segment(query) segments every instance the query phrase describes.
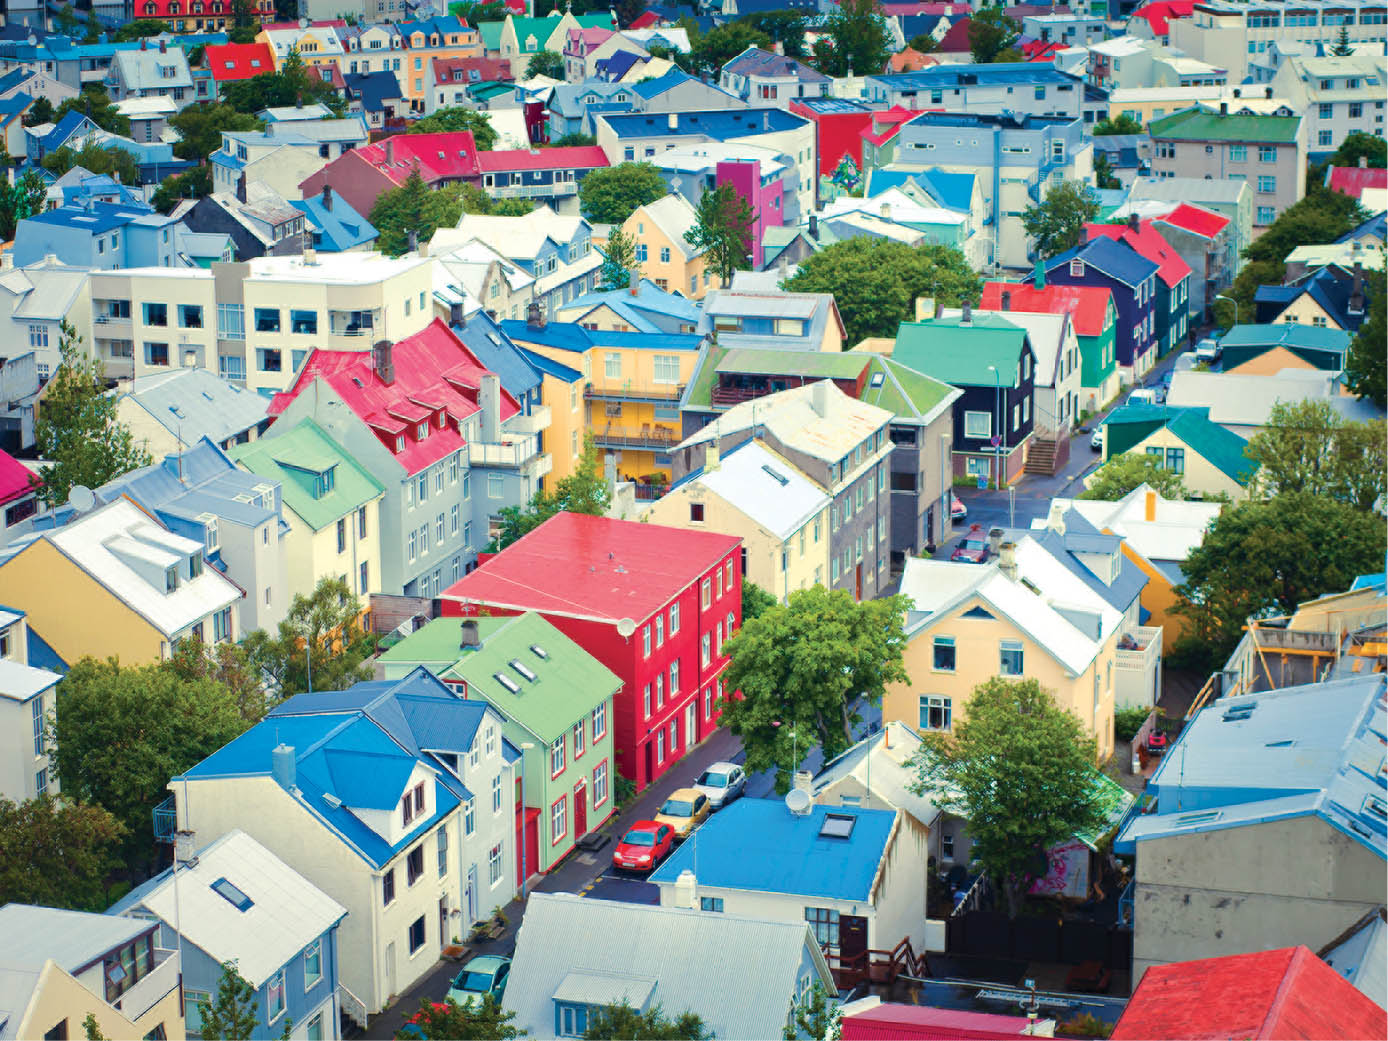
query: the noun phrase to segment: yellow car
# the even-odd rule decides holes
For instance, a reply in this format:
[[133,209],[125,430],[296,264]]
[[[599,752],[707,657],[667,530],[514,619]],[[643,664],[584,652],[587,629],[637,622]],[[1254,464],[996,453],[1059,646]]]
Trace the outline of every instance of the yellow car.
[[665,802],[653,818],[656,822],[668,825],[674,830],[677,841],[688,837],[696,827],[706,819],[711,811],[711,803],[705,794],[693,788],[684,788],[675,791]]

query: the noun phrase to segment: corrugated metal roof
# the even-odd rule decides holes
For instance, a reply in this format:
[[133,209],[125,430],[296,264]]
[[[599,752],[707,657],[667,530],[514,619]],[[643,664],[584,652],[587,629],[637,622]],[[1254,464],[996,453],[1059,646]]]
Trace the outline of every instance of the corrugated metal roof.
[[748,441],[722,457],[715,470],[703,469],[691,483],[700,485],[728,503],[781,540],[789,538],[811,518],[827,508],[832,499],[790,463],[758,442]]

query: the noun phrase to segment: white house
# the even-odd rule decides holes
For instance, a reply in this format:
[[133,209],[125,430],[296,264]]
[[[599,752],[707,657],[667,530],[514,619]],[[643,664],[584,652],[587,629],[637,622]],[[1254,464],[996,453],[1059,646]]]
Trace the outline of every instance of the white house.
[[0,760],[0,797],[19,802],[45,794],[56,794],[59,785],[49,772],[47,728],[55,707],[56,685],[62,676],[47,669],[28,665],[28,633],[24,612],[0,606],[0,736]]

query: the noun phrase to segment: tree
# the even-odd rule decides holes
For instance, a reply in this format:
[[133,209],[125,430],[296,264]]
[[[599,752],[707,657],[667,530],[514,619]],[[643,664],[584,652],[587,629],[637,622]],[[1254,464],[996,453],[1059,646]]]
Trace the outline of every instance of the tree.
[[1384,491],[1385,472],[1388,468],[1388,452],[1384,451],[1388,433],[1383,420],[1347,422],[1324,399],[1309,399],[1297,402],[1276,402],[1270,412],[1266,423],[1248,442],[1246,454],[1261,465],[1257,475],[1259,489],[1268,495],[1295,492],[1327,498],[1368,511]]
[[497,132],[490,124],[490,119],[487,113],[456,107],[437,109],[433,114],[410,124],[406,133],[433,133],[471,131],[478,151],[492,150],[497,140]]
[[[249,634],[244,641],[250,661],[243,667],[257,666],[271,686],[284,697],[307,691],[340,690],[370,678],[371,671],[366,662],[376,651],[374,636],[362,627],[362,605],[342,578],[322,578],[310,595],[296,594],[274,637],[260,629]],[[243,686],[235,699],[239,712],[247,697]]]
[[971,53],[975,63],[994,63],[1009,59],[1008,53],[1020,36],[1021,30],[1019,23],[1007,15],[1002,6],[993,6],[977,11],[970,20],[968,35]]
[[[300,102],[306,106],[317,103],[323,104],[339,118],[346,113],[346,102],[329,81],[323,80],[309,71],[297,49],[292,47],[278,70],[223,84],[223,102],[241,113],[253,114],[267,108],[293,106]],[[254,42],[254,29],[250,40],[230,42]]]
[[929,33],[921,33],[914,37],[908,42],[908,46],[912,49],[922,54],[929,54],[938,49],[939,44],[939,40]]
[[731,659],[724,676],[726,688],[741,691],[741,697],[725,702],[723,720],[743,741],[748,773],[778,767],[777,790],[787,792],[793,774],[812,745],[820,744],[826,763],[855,741],[855,726],[862,721],[856,707],[861,698],[879,705],[887,684],[908,679],[902,662],[904,602],[899,596],[856,603],[850,593],[816,586],[791,593],[787,603],[774,605],[748,622],[723,646]]
[[228,30],[228,42],[238,44],[250,44],[256,42],[256,38],[258,34],[256,28],[252,26],[235,26]]
[[29,170],[13,184],[0,180],[0,237],[8,241],[13,239],[18,222],[43,211],[48,189],[47,183],[34,170]]
[[579,464],[573,473],[559,480],[552,491],[542,489],[536,493],[526,508],[508,507],[501,510],[501,529],[488,548],[489,553],[500,551],[560,512],[579,513],[594,516],[603,516],[609,507],[611,493],[606,480],[602,458],[594,440],[590,435],[585,440],[584,452]]
[[784,1041],[794,1041],[802,1037],[818,1041],[836,1041],[840,1036],[842,1012],[842,1006],[835,1001],[831,1003],[829,994],[821,982],[816,981],[808,994],[792,1005],[790,1012],[791,1023],[783,1029]]
[[1121,188],[1121,182],[1115,174],[1106,153],[1099,151],[1095,154],[1093,168],[1096,188],[1101,189],[1115,190]]
[[100,128],[110,133],[126,137],[130,136],[130,120],[120,112],[100,83],[92,83],[84,86],[78,95],[62,101],[54,113],[54,122],[59,121],[71,111],[80,111]]
[[134,20],[123,24],[117,28],[112,36],[112,43],[122,43],[144,38],[156,37],[166,34],[173,34],[173,27],[168,23],[159,19],[148,18]]
[[557,80],[562,82],[565,78],[563,57],[559,53],[549,50],[540,50],[531,56],[526,66],[525,79],[542,76]]
[[752,247],[752,229],[756,215],[749,204],[729,182],[703,193],[697,206],[694,225],[685,233],[685,240],[705,254],[705,264],[721,281],[724,286],[728,285],[735,271],[750,267],[750,251]]
[[715,1036],[707,1027],[700,1016],[688,1010],[671,1019],[659,1004],[643,1012],[635,1009],[624,998],[621,1002],[600,1006],[590,1006],[587,1027],[584,1038],[605,1041],[636,1041],[643,1039],[658,1041],[707,1041]]
[[504,1010],[490,993],[484,995],[480,1005],[463,1006],[451,999],[444,1002],[433,1002],[422,998],[420,1009],[408,1022],[409,1028],[398,1031],[395,1037],[412,1041],[421,1038],[431,1041],[507,1041],[524,1036],[525,1032],[512,1025],[516,1013]]
[[1341,26],[1336,42],[1329,53],[1334,56],[1350,56],[1354,53],[1354,49],[1351,45],[1348,32],[1346,26]]
[[913,790],[967,821],[974,855],[1004,898],[1009,918],[1016,918],[1030,883],[1045,873],[1044,851],[1080,832],[1101,827],[1105,819],[1094,794],[1096,742],[1076,716],[1056,706],[1051,694],[1034,679],[1015,681],[994,677],[973,689],[964,720],[955,714],[951,732],[930,731],[911,762],[918,773]]
[[1121,114],[1115,119],[1106,118],[1099,120],[1094,126],[1092,132],[1093,136],[1122,135],[1133,135],[1142,134],[1144,130],[1142,123],[1138,120],[1125,114]]
[[775,10],[756,13],[743,16],[738,21],[767,36],[775,43],[781,43],[785,56],[799,60],[807,57],[805,38],[808,23],[804,12],[791,10]]
[[669,194],[670,189],[655,166],[648,162],[624,162],[611,167],[596,169],[584,177],[579,186],[580,202],[585,215],[592,223],[621,224],[640,206],[653,202]]
[[108,903],[104,881],[121,863],[116,851],[127,830],[107,811],[99,806],[68,800],[59,801],[45,795],[19,804],[0,797],[0,906],[10,901],[94,912],[104,910]]
[[625,28],[630,26],[645,11],[646,7],[644,0],[616,0],[612,9],[618,20],[619,25]]
[[570,132],[553,141],[549,142],[545,147],[590,147],[596,145],[596,140],[593,136],[579,132]]
[[115,145],[101,146],[93,142],[85,145],[79,152],[65,146],[45,155],[40,165],[56,177],[79,165],[91,173],[109,175],[126,185],[138,185],[140,181],[139,165],[133,153]]
[[215,104],[207,106],[190,105],[168,119],[168,125],[182,134],[182,140],[174,144],[174,154],[183,159],[202,162],[221,147],[223,133],[255,131],[264,128],[260,120],[227,104]]
[[450,3],[448,7],[449,12],[473,26],[486,22],[503,22],[509,12],[506,6],[501,0],[490,0],[486,2],[465,1]]
[[913,319],[916,299],[928,295],[951,307],[967,301],[975,305],[981,297],[982,281],[955,247],[932,244],[913,247],[890,240],[855,237],[835,243],[803,260],[797,273],[786,282],[784,288],[791,291],[833,293],[844,320],[849,346],[871,336],[894,337],[901,322]]
[[1383,270],[1368,275],[1369,314],[1351,343],[1346,366],[1346,375],[1350,389],[1361,398],[1369,400],[1382,410],[1388,403],[1388,376],[1384,345],[1388,340],[1388,324],[1385,320],[1385,299],[1388,295],[1388,281]]
[[122,859],[136,870],[150,861],[152,851],[151,810],[166,796],[169,779],[187,770],[243,732],[248,725],[227,688],[209,679],[186,681],[159,665],[122,666],[114,658],[103,663],[87,657],[74,664],[58,686],[58,709],[52,731],[51,764],[62,785],[63,796],[105,807],[127,830],[121,847]]
[[1359,130],[1347,135],[1329,161],[1329,165],[1351,167],[1357,167],[1360,159],[1365,159],[1367,167],[1380,169],[1388,165],[1388,140]]
[[767,34],[742,21],[735,21],[711,29],[695,39],[691,37],[691,58],[693,66],[716,79],[721,72],[723,65],[750,47],[755,47],[771,50],[772,40]]
[[94,1013],[88,1013],[83,1022],[83,1030],[86,1041],[107,1041],[98,1024]]
[[169,658],[160,666],[185,682],[209,680],[225,687],[235,703],[239,713],[248,724],[258,723],[264,717],[270,705],[270,692],[266,674],[254,652],[260,640],[239,644],[225,641],[209,646],[194,637],[180,641]]
[[639,282],[639,267],[635,258],[635,241],[619,226],[615,226],[610,233],[604,253],[604,259],[600,272],[601,286],[606,289],[615,289],[628,288],[631,284],[634,272]]
[[1286,492],[1266,501],[1249,500],[1224,509],[1182,567],[1186,580],[1175,590],[1180,599],[1173,610],[1188,618],[1187,634],[1178,642],[1179,652],[1195,664],[1214,667],[1228,658],[1248,619],[1291,613],[1298,604],[1329,592],[1346,590],[1356,575],[1382,569],[1385,551],[1384,528],[1376,515],[1336,501],[1299,492]]
[[71,39],[76,40],[79,21],[71,2],[66,2],[60,9],[55,19],[57,32]]
[[86,17],[84,38],[82,42],[88,44],[98,43],[103,32],[103,28],[97,18],[94,11],[89,10]]
[[852,74],[872,74],[882,71],[895,48],[879,0],[841,0],[824,18],[819,37],[814,46],[815,67],[826,75],[840,77]]
[[136,444],[130,431],[116,417],[116,398],[106,395],[101,364],[82,349],[81,339],[66,318],[60,324],[59,348],[63,361],[48,384],[40,408],[35,434],[39,457],[50,462],[41,471],[43,485],[38,496],[51,508],[66,503],[71,487],[79,484],[95,489],[115,477],[152,462],[150,454]]
[[[259,1025],[258,1002],[255,997],[255,989],[239,972],[235,961],[224,962],[215,1001],[199,1000],[198,1007],[201,1023],[200,1036],[207,1041],[218,1039],[225,1041],[246,1041],[253,1036]],[[290,1026],[286,1018],[282,1036],[289,1038]]]
[[741,591],[742,613],[743,624],[762,615],[766,610],[776,605],[777,601],[773,595],[744,577]]
[[1146,483],[1166,499],[1185,499],[1187,493],[1180,474],[1163,468],[1154,458],[1141,454],[1125,453],[1114,457],[1097,470],[1086,489],[1077,498],[1089,500],[1114,501],[1122,498],[1139,486]]
[[426,242],[438,227],[454,227],[464,211],[464,202],[469,190],[486,200],[485,205],[490,206],[490,200],[473,185],[454,186],[435,192],[427,186],[416,168],[401,186],[380,193],[368,218],[378,232],[377,249],[392,256],[398,256],[410,250],[410,233],[414,233],[416,242]]
[[152,196],[151,203],[160,213],[169,214],[182,200],[201,198],[210,194],[212,190],[212,178],[210,166],[202,165],[166,178]]
[[54,122],[54,107],[47,97],[39,96],[25,113],[23,119],[23,126],[30,127]]
[[1022,216],[1023,228],[1034,239],[1038,255],[1047,258],[1060,254],[1080,244],[1084,239],[1084,224],[1095,221],[1100,209],[1098,197],[1090,186],[1076,180],[1051,184],[1047,189],[1044,200],[1040,205],[1027,207]]

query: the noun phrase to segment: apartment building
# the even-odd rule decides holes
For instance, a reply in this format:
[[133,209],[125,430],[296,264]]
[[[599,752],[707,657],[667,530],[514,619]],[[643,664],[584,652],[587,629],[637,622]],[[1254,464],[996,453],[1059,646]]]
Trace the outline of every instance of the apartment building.
[[1082,118],[1086,87],[1082,80],[1064,73],[1046,63],[1019,62],[990,64],[939,65],[913,72],[884,76],[869,76],[865,83],[870,102],[909,108],[996,116],[1004,112],[1026,115]]
[[61,675],[29,659],[30,638],[24,611],[7,608],[0,611],[0,735],[0,797],[18,803],[58,791],[58,779],[50,773],[49,724],[56,707],[56,688]]
[[1273,92],[1288,99],[1295,110],[1301,112],[1306,126],[1306,145],[1311,157],[1322,157],[1338,148],[1349,134],[1359,133],[1382,138],[1385,132],[1384,84],[1388,82],[1388,60],[1380,46],[1378,54],[1317,57],[1290,57],[1280,67],[1270,83]]
[[802,99],[831,96],[832,78],[795,59],[756,47],[750,47],[723,65],[718,83],[724,90],[754,107],[772,107],[787,109],[792,102]]

